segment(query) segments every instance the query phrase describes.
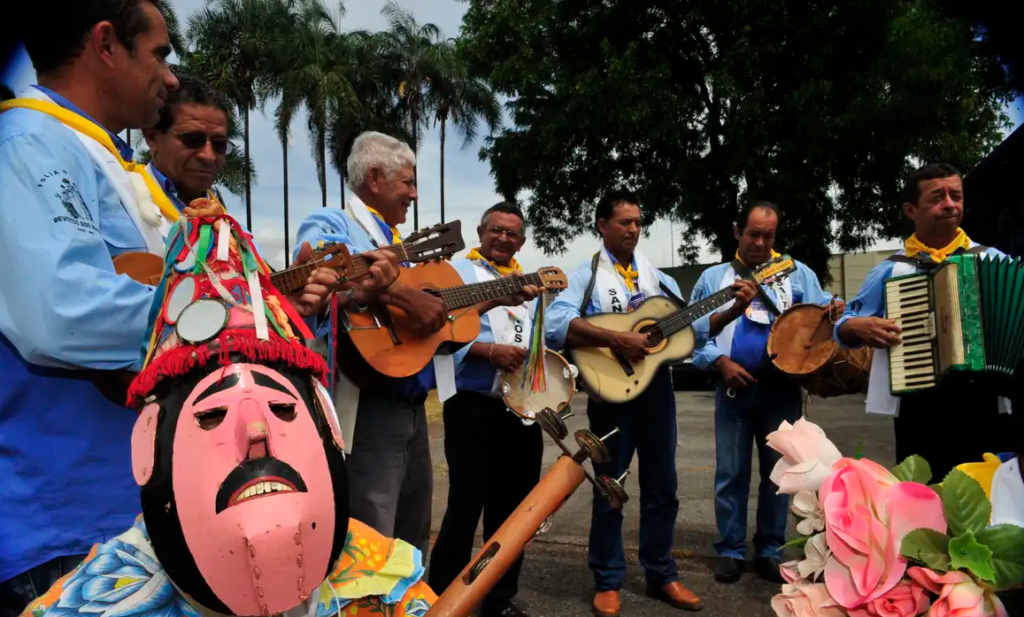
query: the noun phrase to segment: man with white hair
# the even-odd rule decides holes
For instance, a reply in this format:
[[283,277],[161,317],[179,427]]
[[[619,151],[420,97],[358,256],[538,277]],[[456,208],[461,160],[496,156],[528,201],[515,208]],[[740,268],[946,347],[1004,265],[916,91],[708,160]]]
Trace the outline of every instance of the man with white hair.
[[[359,390],[336,370],[335,407],[346,435],[351,435],[351,451],[347,462],[351,496],[351,515],[389,536],[403,539],[426,553],[429,541],[432,491],[432,473],[424,401],[435,384],[434,364],[429,364],[415,376],[399,379],[381,377],[382,385]],[[297,247],[308,241],[314,248],[320,243],[345,243],[354,255],[402,241],[396,226],[405,222],[409,205],[417,196],[414,173],[415,155],[407,144],[381,133],[366,132],[356,138],[347,162],[348,184],[354,194],[346,211],[323,209],[308,217],[299,228]],[[436,332],[447,323],[448,314],[441,299],[414,288],[403,286],[400,279],[377,298],[382,303],[400,308],[409,315],[413,327],[423,336]],[[538,290],[528,285],[522,293],[476,307],[482,313],[504,303],[513,307],[537,296]]]

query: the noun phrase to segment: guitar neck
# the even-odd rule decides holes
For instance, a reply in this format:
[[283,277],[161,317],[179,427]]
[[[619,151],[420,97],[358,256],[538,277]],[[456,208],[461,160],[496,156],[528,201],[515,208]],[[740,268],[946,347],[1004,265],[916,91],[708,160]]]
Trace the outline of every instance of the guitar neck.
[[[338,270],[332,265],[341,259],[327,260],[320,258],[270,275],[270,279],[275,288],[283,294],[289,294],[303,288],[314,271],[321,267]],[[365,275],[369,272],[370,262],[361,253],[351,257],[354,268],[353,272],[340,272],[344,278],[354,279]],[[393,252],[397,257],[399,262],[409,261],[408,255],[401,242],[374,250]]]
[[683,309],[677,311],[660,320],[658,324],[662,336],[666,338],[687,327],[697,320],[706,315],[713,312],[733,299],[734,291],[730,288],[726,288],[711,295],[699,302]]
[[451,310],[473,306],[479,303],[504,297],[520,292],[527,285],[541,286],[543,283],[538,273],[531,273],[521,277],[517,276],[503,277],[490,281],[436,290],[430,290],[426,292],[439,297],[444,301],[446,308]]

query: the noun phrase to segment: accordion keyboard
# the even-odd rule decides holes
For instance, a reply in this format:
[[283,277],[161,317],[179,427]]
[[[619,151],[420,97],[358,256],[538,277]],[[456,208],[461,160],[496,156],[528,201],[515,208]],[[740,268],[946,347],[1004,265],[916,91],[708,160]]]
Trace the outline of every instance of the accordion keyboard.
[[938,379],[937,350],[935,344],[935,324],[929,280],[926,274],[919,277],[908,277],[886,282],[886,316],[900,325],[902,343],[889,349],[892,393],[929,387],[935,385]]

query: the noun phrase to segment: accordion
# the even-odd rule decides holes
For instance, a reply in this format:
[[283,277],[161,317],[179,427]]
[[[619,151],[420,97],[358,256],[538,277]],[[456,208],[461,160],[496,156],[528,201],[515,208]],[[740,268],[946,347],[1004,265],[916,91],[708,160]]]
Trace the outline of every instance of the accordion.
[[884,303],[887,318],[895,320],[902,330],[902,342],[889,350],[890,390],[893,395],[901,395],[934,388],[943,383],[960,379],[976,382],[995,389],[1000,394],[1007,394],[1015,368],[1024,356],[1024,262],[1013,258],[966,254],[951,257],[927,272],[895,277],[885,282]]

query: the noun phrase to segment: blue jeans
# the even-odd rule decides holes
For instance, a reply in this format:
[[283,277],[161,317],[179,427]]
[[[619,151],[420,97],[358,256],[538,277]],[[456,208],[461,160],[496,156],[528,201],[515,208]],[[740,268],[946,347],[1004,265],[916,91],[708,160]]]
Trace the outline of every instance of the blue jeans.
[[59,579],[68,574],[84,560],[87,555],[76,555],[56,558],[8,580],[0,583],[0,617],[17,617],[36,599],[48,591]]
[[745,559],[746,547],[747,508],[752,470],[752,441],[758,452],[760,478],[756,524],[757,528],[754,538],[755,557],[780,558],[779,551],[785,540],[789,499],[787,495],[777,495],[778,486],[770,480],[770,474],[781,455],[767,446],[766,436],[777,429],[783,420],[793,423],[801,416],[801,392],[798,386],[779,377],[769,377],[755,386],[735,393],[734,399],[727,395],[728,387],[720,383],[716,390],[715,423],[716,454],[715,495],[715,512],[720,538],[715,547],[720,556]]
[[[663,368],[646,391],[635,400],[622,404],[601,403],[591,399],[587,410],[591,430],[600,438],[617,428],[621,431],[606,442],[611,457],[607,463],[594,465],[595,474],[618,478],[630,465],[635,451],[639,459],[640,537],[639,561],[645,570],[647,583],[652,586],[660,586],[678,580],[677,564],[671,554],[676,516],[679,508],[675,459],[677,441],[676,406],[668,368]],[[623,514],[614,509],[595,488],[589,542],[589,565],[594,574],[597,591],[619,590],[627,574],[622,535]]]

